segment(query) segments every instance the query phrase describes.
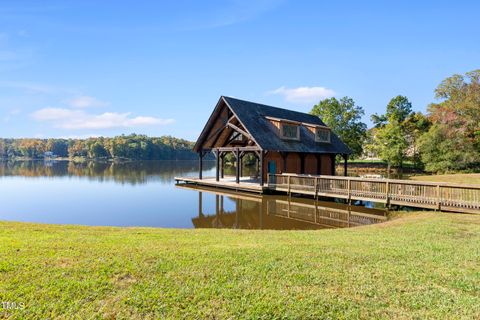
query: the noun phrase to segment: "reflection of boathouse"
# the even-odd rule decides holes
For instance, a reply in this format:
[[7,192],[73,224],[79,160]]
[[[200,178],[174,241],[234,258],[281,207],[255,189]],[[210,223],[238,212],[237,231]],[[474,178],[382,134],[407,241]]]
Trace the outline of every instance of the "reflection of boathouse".
[[[186,187],[199,192],[198,216],[192,219],[195,228],[227,228],[250,229],[306,229],[343,228],[378,223],[386,220],[384,211],[380,210],[355,207],[353,212],[351,207],[346,205],[328,202],[320,202],[307,199],[294,199],[286,197],[270,196],[263,196],[250,194],[218,192],[214,189]],[[215,194],[215,212],[204,213],[204,196],[206,192]],[[228,201],[233,204],[233,208],[225,209],[225,204]]]

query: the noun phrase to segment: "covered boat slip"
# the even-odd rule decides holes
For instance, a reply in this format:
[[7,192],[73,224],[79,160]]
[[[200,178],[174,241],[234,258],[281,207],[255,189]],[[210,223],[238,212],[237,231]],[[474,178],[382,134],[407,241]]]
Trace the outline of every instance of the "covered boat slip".
[[228,154],[232,154],[235,165],[235,182],[240,183],[242,179],[242,162],[247,155],[253,156],[256,163],[256,175],[260,186],[264,186],[268,174],[292,173],[303,174],[334,174],[335,157],[339,154],[345,158],[345,168],[347,158],[351,151],[318,117],[308,114],[222,96],[214,109],[193,149],[199,154],[199,179],[203,180],[203,162],[206,154],[212,152],[216,158],[216,172],[215,179],[218,183],[224,176],[224,165]]

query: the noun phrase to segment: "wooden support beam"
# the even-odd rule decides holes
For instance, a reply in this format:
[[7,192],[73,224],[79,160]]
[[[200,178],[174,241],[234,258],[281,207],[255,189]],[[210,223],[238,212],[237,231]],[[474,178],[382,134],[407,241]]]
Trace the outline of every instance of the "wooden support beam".
[[227,145],[234,141],[237,137],[241,135],[241,134],[237,132],[236,131],[234,135],[232,135],[232,136],[224,145],[226,146]]
[[265,154],[263,150],[261,151],[260,152],[260,185],[263,186],[264,184],[264,162]]
[[251,135],[249,134],[245,131],[241,129],[235,125],[234,125],[231,123],[227,123],[227,126],[240,133],[245,137],[249,139],[252,139]]
[[237,184],[240,183],[240,156],[238,147],[235,151],[236,165],[236,182]]
[[237,149],[241,151],[247,151],[251,152],[260,151],[261,149],[260,147],[256,146],[247,146],[243,147],[222,147],[216,148],[220,151],[225,152],[235,152]]
[[201,149],[199,153],[199,179],[202,180],[203,178],[203,161],[204,153],[202,149]]
[[216,181],[218,182],[220,179],[220,152],[217,150],[214,151],[214,152],[216,156]]
[[243,155],[245,154],[241,153],[239,156],[239,162],[238,160],[239,166],[239,173],[240,179],[243,175]]
[[348,164],[347,165],[348,159],[348,155],[346,154],[343,155],[344,161],[344,176],[348,176],[347,168]]
[[224,152],[220,152],[221,164],[220,171],[220,175],[223,180],[224,177],[224,166],[225,158],[225,154]]

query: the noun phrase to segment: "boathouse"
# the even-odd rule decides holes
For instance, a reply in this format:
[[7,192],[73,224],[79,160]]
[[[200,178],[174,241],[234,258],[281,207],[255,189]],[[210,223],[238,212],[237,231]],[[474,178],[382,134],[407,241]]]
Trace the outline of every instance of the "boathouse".
[[216,158],[216,182],[224,178],[224,161],[226,154],[233,153],[236,160],[236,173],[235,182],[240,184],[242,177],[242,159],[249,153],[255,156],[257,163],[257,173],[256,180],[260,185],[264,185],[268,174],[279,174],[284,173],[322,175],[335,175],[335,159],[338,154],[344,157],[344,173],[347,174],[347,159],[351,151],[322,121],[319,117],[305,113],[270,106],[229,97],[221,96],[197,141],[193,150],[199,154],[199,179],[202,179],[203,159],[207,153],[213,152]]

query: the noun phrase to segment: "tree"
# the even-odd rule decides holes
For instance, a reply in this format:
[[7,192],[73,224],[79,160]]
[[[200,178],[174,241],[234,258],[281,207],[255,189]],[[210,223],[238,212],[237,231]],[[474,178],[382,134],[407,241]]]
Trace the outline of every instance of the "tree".
[[408,147],[408,143],[407,138],[402,127],[395,123],[389,122],[377,132],[377,134],[375,137],[378,147],[379,155],[381,159],[387,162],[388,168],[388,175],[390,172],[391,165],[395,166],[402,167],[406,156],[406,151]]
[[90,145],[88,151],[88,157],[92,159],[106,158],[107,156],[107,152],[104,147],[100,142],[96,141],[96,142]]
[[402,168],[404,162],[407,157],[407,151],[409,147],[407,120],[412,114],[412,105],[407,97],[399,95],[391,99],[386,108],[386,114],[382,115],[375,114],[371,116],[377,130],[374,139],[380,158],[388,163],[388,175],[390,172],[390,168],[392,165]]
[[425,115],[420,112],[413,112],[405,119],[404,124],[407,141],[409,145],[407,154],[409,153],[414,164],[415,168],[421,168],[423,165],[421,158],[419,143],[421,136],[425,134],[429,129],[431,125],[431,121]]
[[324,99],[314,106],[310,112],[310,114],[318,116],[322,119],[325,124],[331,128],[334,133],[338,135],[341,140],[347,144],[352,151],[352,156],[357,157],[361,155],[363,151],[363,144],[366,138],[366,131],[367,127],[365,123],[361,122],[361,118],[364,114],[363,108],[355,104],[354,100],[348,97],[344,97],[339,100],[335,98]]
[[50,151],[54,153],[56,155],[60,157],[67,157],[68,155],[68,144],[67,140],[61,139],[48,139],[46,143],[46,148],[45,146],[46,151]]
[[438,172],[452,170],[459,170],[478,167],[480,160],[480,69],[468,72],[464,75],[454,75],[442,81],[435,91],[435,98],[441,100],[439,103],[431,103],[428,108],[428,116],[433,125],[421,140],[420,147],[422,154],[422,159],[428,171]]
[[388,123],[395,122],[400,124],[406,120],[408,116],[410,116],[412,112],[412,105],[408,98],[404,96],[398,95],[390,100],[386,108],[386,114],[382,115],[375,114],[370,117],[376,128],[384,126]]

